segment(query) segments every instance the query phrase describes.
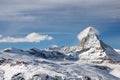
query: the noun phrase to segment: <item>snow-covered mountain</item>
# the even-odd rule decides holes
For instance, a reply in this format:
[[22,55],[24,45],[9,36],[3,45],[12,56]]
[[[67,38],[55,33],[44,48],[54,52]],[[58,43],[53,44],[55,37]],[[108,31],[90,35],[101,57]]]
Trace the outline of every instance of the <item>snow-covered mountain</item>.
[[100,40],[98,36],[98,32],[95,28],[91,27],[89,27],[84,30],[78,35],[78,39],[79,39],[81,44],[80,45],[81,50],[81,54],[79,55],[80,59],[84,59],[85,61],[85,59],[91,61],[98,62],[100,63],[105,61],[112,62],[120,61],[120,56],[113,48],[106,44],[102,41]]
[[93,27],[89,27],[84,30],[78,35],[78,39],[80,40],[80,45],[76,46],[68,47],[69,46],[57,47],[53,47],[47,48],[42,50],[34,48],[28,50],[24,50],[13,48],[7,48],[1,51],[0,52],[0,80],[120,80],[120,74],[119,76],[120,68],[120,54],[119,54],[111,47],[100,40],[98,36],[99,32],[94,28]]

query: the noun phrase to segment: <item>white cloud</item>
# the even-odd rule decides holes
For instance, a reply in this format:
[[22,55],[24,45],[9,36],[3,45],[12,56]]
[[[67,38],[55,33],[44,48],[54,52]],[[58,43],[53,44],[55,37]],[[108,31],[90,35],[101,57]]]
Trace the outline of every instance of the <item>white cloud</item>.
[[31,33],[26,36],[27,37],[20,38],[8,37],[4,37],[0,39],[0,43],[5,43],[3,42],[11,43],[24,42],[40,42],[46,40],[52,40],[54,38],[52,37],[47,35],[43,35],[36,33]]
[[2,37],[1,33],[0,35],[0,39]]
[[58,47],[58,45],[51,45],[50,47],[54,48]]

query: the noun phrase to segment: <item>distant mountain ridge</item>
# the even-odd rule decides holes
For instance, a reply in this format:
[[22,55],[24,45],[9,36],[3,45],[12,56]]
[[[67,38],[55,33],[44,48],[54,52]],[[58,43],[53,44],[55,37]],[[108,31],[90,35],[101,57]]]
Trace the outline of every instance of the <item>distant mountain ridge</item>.
[[12,48],[5,49],[3,50],[4,52],[21,53],[29,54],[34,55],[34,56],[43,58],[47,59],[51,59],[60,58],[64,60],[64,59],[71,60],[86,60],[92,62],[96,62],[101,63],[105,61],[111,62],[120,61],[120,56],[113,48],[106,44],[102,41],[99,39],[98,35],[99,33],[97,29],[96,31],[96,29],[92,27],[89,27],[85,29],[78,35],[78,39],[80,40],[80,45],[78,46],[74,46],[70,47],[66,46],[60,47],[53,47],[47,48],[43,50],[37,49],[38,48],[33,48],[29,50],[25,51],[20,49]]
[[118,75],[120,71],[120,54],[115,50],[111,47],[99,39],[99,31],[92,27],[89,27],[85,29],[78,35],[78,39],[80,40],[80,45],[76,46],[72,46],[70,47],[66,46],[58,47],[54,47],[46,48],[41,50],[41,49],[34,48],[27,50],[18,49],[14,48],[7,48],[2,51],[0,51],[0,80],[120,80],[120,76]]

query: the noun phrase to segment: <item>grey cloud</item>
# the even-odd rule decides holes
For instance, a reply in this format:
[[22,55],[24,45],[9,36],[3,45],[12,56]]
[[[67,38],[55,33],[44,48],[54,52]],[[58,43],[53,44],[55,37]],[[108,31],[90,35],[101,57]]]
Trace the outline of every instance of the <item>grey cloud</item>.
[[[120,15],[120,1],[118,0],[19,0],[21,1],[16,0],[12,0],[8,1],[9,0],[3,0],[5,1],[0,1],[0,20],[10,20],[12,17],[12,20],[25,21],[40,19],[44,19],[45,17],[50,15],[55,16],[54,18],[58,17],[59,18],[65,19],[70,18],[77,19],[74,17],[79,17],[86,16],[87,18],[91,18],[91,17],[95,18],[99,18],[103,17],[117,19],[115,18],[120,18],[119,13]],[[38,11],[31,14],[30,11]],[[38,13],[37,18],[35,14],[35,13]],[[28,13],[26,16],[24,12]],[[74,14],[75,12],[75,16]],[[60,16],[62,17],[59,17]]]

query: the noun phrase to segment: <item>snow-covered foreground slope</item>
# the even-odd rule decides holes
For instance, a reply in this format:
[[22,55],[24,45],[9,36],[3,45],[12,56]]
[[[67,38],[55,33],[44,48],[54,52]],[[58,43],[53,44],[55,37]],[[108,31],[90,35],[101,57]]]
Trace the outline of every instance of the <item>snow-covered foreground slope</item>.
[[[79,61],[62,61],[48,60],[40,58],[36,58],[29,56],[23,56],[25,57],[18,55],[20,54],[14,55],[13,54],[13,53],[2,53],[1,55],[0,53],[1,58],[0,63],[0,80],[32,80],[112,80],[118,80],[120,79],[116,77],[110,74],[110,73],[112,70],[108,67],[103,66],[99,65],[95,65],[83,63]],[[2,58],[4,55],[6,59]],[[18,58],[17,56],[19,56],[19,60]],[[7,56],[5,55],[7,54]]]
[[119,54],[112,48],[106,44],[98,38],[98,31],[92,27],[88,27],[79,34],[78,37],[80,41],[81,44],[78,46],[67,47],[67,46],[51,48],[47,48],[43,50],[33,48],[29,50],[24,50],[13,48],[9,48],[5,49],[2,51],[0,51],[0,80],[120,80],[120,54]]

